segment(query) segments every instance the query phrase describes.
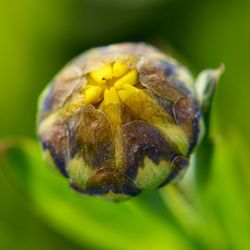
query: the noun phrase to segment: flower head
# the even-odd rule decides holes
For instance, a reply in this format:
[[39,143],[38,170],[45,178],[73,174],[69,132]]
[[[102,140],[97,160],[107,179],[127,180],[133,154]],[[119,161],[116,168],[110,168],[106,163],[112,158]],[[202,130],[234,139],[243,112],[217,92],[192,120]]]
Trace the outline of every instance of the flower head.
[[172,181],[184,171],[188,165],[189,156],[198,142],[201,129],[201,110],[196,98],[193,78],[187,69],[182,66],[172,58],[166,55],[149,45],[124,43],[93,49],[84,53],[70,63],[58,74],[41,95],[38,122],[38,133],[42,143],[46,159],[65,176],[69,178],[71,186],[79,192],[92,195],[101,195],[112,200],[121,200],[138,194],[144,189],[160,187]]

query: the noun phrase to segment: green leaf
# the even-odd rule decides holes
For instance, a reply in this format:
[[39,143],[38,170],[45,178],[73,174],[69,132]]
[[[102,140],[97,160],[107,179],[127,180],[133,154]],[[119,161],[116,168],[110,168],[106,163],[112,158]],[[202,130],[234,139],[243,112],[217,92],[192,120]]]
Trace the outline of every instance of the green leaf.
[[[68,186],[68,181],[50,170],[41,158],[41,151],[36,143],[31,141],[7,146],[0,155],[2,159],[1,169],[38,215],[52,227],[70,239],[83,246],[87,244],[103,249],[209,249],[249,249],[248,237],[250,230],[250,220],[248,214],[250,210],[250,171],[248,167],[247,144],[237,135],[220,138],[218,135],[214,140],[214,153],[211,159],[212,165],[206,187],[199,190],[197,185],[185,179],[176,185],[170,185],[163,189],[145,192],[138,197],[122,203],[113,203],[100,198],[83,196],[71,190]],[[188,173],[187,178],[194,170],[192,165]]]
[[250,171],[247,156],[248,147],[240,137],[236,134],[231,133],[227,138],[216,138],[216,150],[212,162],[213,166],[211,174],[211,179],[208,190],[204,194],[204,207],[209,206],[210,210],[206,209],[209,218],[213,217],[213,220],[217,222],[224,234],[227,244],[233,249],[249,249],[249,243],[250,221],[249,217],[250,205]]
[[33,207],[35,211],[39,211],[41,217],[54,228],[82,245],[89,243],[98,247],[110,249],[139,249],[143,246],[144,249],[166,249],[166,245],[171,249],[192,249],[192,246],[188,240],[187,236],[182,232],[166,208],[157,191],[147,192],[143,195],[130,201],[119,203],[113,203],[99,198],[82,196],[69,189],[67,180],[62,177],[55,174],[47,167],[41,157],[41,153],[37,144],[33,142],[27,142],[17,145],[11,145],[5,154],[5,160],[2,169],[10,180],[24,196],[26,200]]
[[[250,172],[248,160],[248,146],[238,134],[232,133],[226,137],[214,136],[210,142],[213,146],[213,154],[209,154],[210,159],[206,158],[206,154],[203,154],[203,160],[204,164],[202,164],[202,157],[197,163],[201,164],[198,168],[209,167],[209,174],[206,178],[206,185],[195,185],[195,180],[193,176],[195,169],[192,165],[187,176],[175,187],[171,186],[163,190],[163,196],[167,205],[182,226],[189,234],[190,240],[202,249],[249,249],[250,217],[249,219],[250,203]],[[208,170],[204,169],[204,172],[208,174]],[[186,181],[186,177],[191,178]],[[203,152],[207,152],[205,148]],[[210,161],[210,166],[207,165]]]

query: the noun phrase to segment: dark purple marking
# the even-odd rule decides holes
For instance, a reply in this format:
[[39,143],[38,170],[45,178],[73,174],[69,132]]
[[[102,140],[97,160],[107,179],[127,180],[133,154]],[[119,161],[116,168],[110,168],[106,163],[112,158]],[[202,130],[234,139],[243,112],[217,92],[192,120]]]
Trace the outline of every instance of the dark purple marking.
[[139,194],[140,190],[136,187],[135,186],[132,181],[127,178],[120,170],[111,168],[105,168],[98,170],[88,181],[86,185],[87,186],[85,191],[84,192],[90,195],[102,195],[111,192],[118,194],[125,194],[131,196],[135,196]]
[[190,97],[183,97],[178,100],[173,106],[173,112],[175,120],[177,125],[181,127],[187,135],[189,140],[189,145],[188,154],[189,156],[193,149],[196,145],[198,141],[199,133],[199,121],[201,117],[201,112],[198,104],[196,100],[189,96]]
[[168,142],[164,136],[162,136],[159,130],[148,123],[143,121],[137,120],[138,121],[133,121],[122,126],[123,139],[124,143],[124,149],[126,169],[126,173],[129,178],[134,179],[137,177],[138,168],[146,155],[156,164],[159,164],[160,160],[163,159],[170,162],[179,154],[177,147],[172,143]]
[[172,102],[169,101],[155,94],[150,91],[151,92],[150,95],[157,103],[159,106],[163,108],[172,119],[174,122],[173,106]]
[[175,79],[174,79],[172,84],[176,86],[183,94],[183,95],[187,96],[192,94],[191,92],[182,81]]
[[43,118],[48,113],[52,110],[53,104],[53,98],[54,100],[53,96],[54,96],[53,86],[52,87],[51,85],[48,93],[44,98],[41,109],[41,118]]
[[177,71],[176,67],[177,67],[176,65],[164,60],[160,60],[159,62],[158,60],[160,67],[162,67],[164,69],[166,76],[170,79],[172,79],[176,77],[176,71]]
[[50,153],[55,163],[55,164],[58,168],[62,174],[63,176],[68,177],[69,177],[67,172],[66,171],[66,166],[64,156],[62,153],[61,155],[57,153],[54,147],[48,142],[43,142],[42,140],[42,145],[44,150],[48,150]]

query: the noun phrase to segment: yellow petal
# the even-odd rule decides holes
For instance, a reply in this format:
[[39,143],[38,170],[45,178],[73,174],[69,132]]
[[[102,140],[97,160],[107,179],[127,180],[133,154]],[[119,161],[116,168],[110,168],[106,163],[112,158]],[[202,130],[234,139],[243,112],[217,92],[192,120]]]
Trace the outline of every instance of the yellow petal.
[[127,91],[131,94],[133,94],[141,92],[141,90],[129,84],[124,84],[123,87],[123,89]]
[[112,67],[110,63],[109,65],[107,65],[97,70],[90,73],[91,76],[93,80],[94,80],[98,83],[102,83],[105,84],[107,80],[111,79],[112,77]]
[[104,103],[105,105],[112,104],[119,104],[120,102],[120,100],[116,90],[114,87],[112,87],[108,90],[109,89],[105,90],[104,95]]
[[86,88],[84,99],[84,103],[86,104],[90,104],[98,102],[100,98],[102,91],[101,87],[93,86],[91,87],[87,89]]
[[129,97],[131,95],[128,91],[124,90],[120,90],[119,89],[118,94],[122,102],[125,102]]
[[126,84],[124,86],[123,84],[123,89],[119,90],[118,93],[119,96],[122,102],[125,102],[131,95],[136,94],[140,92],[140,90],[135,87],[131,86],[133,85]]
[[129,69],[127,65],[121,62],[118,61],[114,63],[113,66],[113,77],[118,78],[116,77],[121,77],[123,75],[128,72]]
[[135,85],[137,83],[137,79],[138,75],[136,70],[132,70],[130,71],[125,75],[119,79],[114,83],[114,87],[118,89],[124,88],[123,87],[123,85],[126,84]]
[[84,90],[97,87],[96,85],[90,84],[88,82],[84,88]]

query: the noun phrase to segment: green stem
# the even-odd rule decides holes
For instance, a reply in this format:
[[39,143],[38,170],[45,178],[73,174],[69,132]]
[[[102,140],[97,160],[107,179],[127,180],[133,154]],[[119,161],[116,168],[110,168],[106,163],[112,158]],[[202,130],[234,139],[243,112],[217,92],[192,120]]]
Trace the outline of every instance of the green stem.
[[204,121],[206,129],[206,132],[202,141],[196,153],[195,172],[195,176],[196,184],[199,189],[201,188],[204,189],[207,185],[208,181],[210,177],[212,162],[213,155],[214,151],[214,143],[211,138],[209,133],[210,129],[210,111],[204,114]]

